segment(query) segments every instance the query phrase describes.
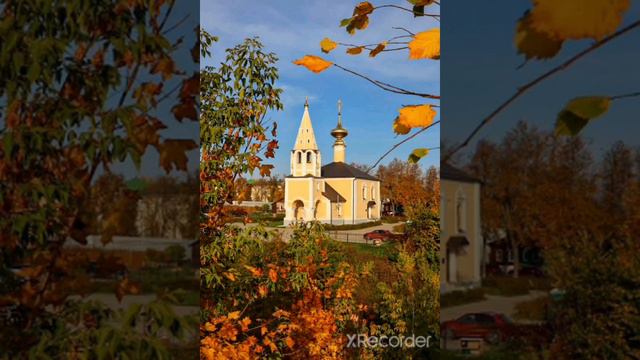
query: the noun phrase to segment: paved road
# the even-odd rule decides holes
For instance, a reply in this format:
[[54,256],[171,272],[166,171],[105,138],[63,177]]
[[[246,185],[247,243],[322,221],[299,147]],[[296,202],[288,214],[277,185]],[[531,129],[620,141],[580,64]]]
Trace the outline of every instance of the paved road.
[[493,311],[505,314],[513,318],[513,314],[515,313],[515,306],[519,303],[535,299],[540,297],[547,296],[547,293],[539,291],[533,291],[526,295],[509,297],[487,295],[485,300],[478,302],[443,308],[440,317],[441,321],[453,320],[466,313],[475,312],[482,312]]

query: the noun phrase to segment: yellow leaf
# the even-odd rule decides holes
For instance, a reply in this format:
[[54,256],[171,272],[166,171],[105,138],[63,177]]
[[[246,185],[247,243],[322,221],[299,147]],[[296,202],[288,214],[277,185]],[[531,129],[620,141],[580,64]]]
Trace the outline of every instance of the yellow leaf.
[[300,65],[305,67],[309,70],[315,73],[319,73],[325,70],[330,67],[333,63],[325,60],[320,57],[311,55],[306,55],[302,58],[294,61],[293,64]]
[[416,34],[413,39],[408,45],[410,53],[409,56],[410,59],[440,59],[440,28],[435,28],[433,29]]
[[345,51],[349,54],[352,55],[356,55],[361,53],[364,47],[363,46],[359,46],[357,47],[349,48]]
[[431,125],[436,115],[436,111],[429,105],[413,105],[409,106],[406,106],[399,110],[399,115],[396,121],[398,125],[408,128],[425,127]]
[[240,311],[236,311],[229,313],[228,316],[227,316],[229,320],[235,320],[239,319],[240,315]]
[[338,44],[330,39],[330,38],[325,37],[320,43],[321,49],[324,53],[328,53],[336,48]]
[[519,53],[525,55],[526,59],[544,59],[554,57],[561,49],[563,42],[562,40],[557,40],[551,37],[546,33],[541,32],[535,29],[531,25],[531,16],[529,12],[519,20],[514,41]]
[[383,51],[387,44],[387,41],[386,41],[379,44],[371,51],[369,55],[370,57],[374,57],[382,51]]
[[630,0],[535,0],[531,15],[532,25],[536,30],[548,34],[555,39],[560,40],[592,38],[598,40],[613,33],[621,25],[623,14],[630,8]]
[[411,129],[411,128],[408,127],[398,122],[398,118],[396,118],[393,125],[393,131],[397,134],[404,135],[409,133]]

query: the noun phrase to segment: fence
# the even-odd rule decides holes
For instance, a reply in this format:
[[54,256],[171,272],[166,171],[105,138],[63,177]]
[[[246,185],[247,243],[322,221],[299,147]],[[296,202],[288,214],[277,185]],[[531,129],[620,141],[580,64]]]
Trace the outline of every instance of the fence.
[[358,243],[362,244],[375,245],[374,242],[376,240],[369,240],[364,237],[365,232],[360,233],[346,232],[332,231],[328,231],[329,234],[334,240],[343,242],[352,243]]

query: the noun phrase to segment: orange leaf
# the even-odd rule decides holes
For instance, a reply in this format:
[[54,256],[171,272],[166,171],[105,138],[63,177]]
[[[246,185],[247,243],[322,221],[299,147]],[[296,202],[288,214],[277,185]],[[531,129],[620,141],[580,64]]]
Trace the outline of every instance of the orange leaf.
[[359,46],[357,47],[349,48],[345,51],[349,54],[352,55],[356,55],[361,53],[364,47],[363,46]]
[[268,288],[264,285],[259,285],[258,290],[258,294],[259,292],[260,297],[264,297],[266,296],[268,292]]
[[260,170],[260,175],[264,177],[266,177],[270,176],[271,172],[271,170],[274,166],[270,164],[264,164],[266,165],[261,165]]
[[336,48],[338,44],[327,37],[325,37],[320,43],[321,48],[322,52],[327,53],[328,53]]
[[278,276],[277,271],[273,269],[270,269],[269,272],[269,278],[273,283],[277,282]]
[[353,15],[367,15],[373,12],[374,8],[374,6],[370,3],[366,1],[360,3],[356,6],[354,10]]
[[382,51],[383,51],[387,44],[387,41],[386,41],[379,44],[371,51],[369,55],[370,57],[374,57]]
[[240,311],[236,311],[229,313],[228,316],[227,316],[229,320],[234,320],[239,319],[240,315]]
[[252,322],[250,318],[248,317],[246,317],[242,319],[241,322],[240,321],[242,331],[244,332],[248,331],[248,327],[251,323]]
[[171,78],[175,71],[175,64],[173,60],[169,57],[165,57],[158,61],[154,66],[151,72],[153,74],[160,73],[163,80],[167,80]]
[[440,59],[440,28],[435,28],[433,29],[416,34],[414,38],[408,45],[410,53],[409,56],[410,59]]
[[166,172],[170,172],[174,167],[178,170],[187,171],[187,165],[188,159],[186,153],[188,151],[197,148],[197,144],[192,140],[167,139],[161,144],[157,145],[157,148],[160,154],[160,165],[164,168]]
[[309,70],[315,73],[319,73],[325,70],[330,67],[333,63],[325,60],[320,57],[311,55],[306,55],[302,58],[294,61],[293,64],[300,65],[305,67]]
[[295,343],[291,337],[287,337],[285,340],[286,345],[291,349],[292,349]]

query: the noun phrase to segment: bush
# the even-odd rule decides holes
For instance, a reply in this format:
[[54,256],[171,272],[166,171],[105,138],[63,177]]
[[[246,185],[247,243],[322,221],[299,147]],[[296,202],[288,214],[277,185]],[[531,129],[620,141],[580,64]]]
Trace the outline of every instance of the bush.
[[392,223],[403,222],[407,220],[405,216],[400,216],[397,215],[393,216],[386,216],[382,217],[381,221],[384,223]]
[[370,227],[382,225],[382,221],[373,221],[375,222],[371,222],[356,224],[334,225],[327,224],[323,224],[324,229],[327,230],[355,230],[368,228]]
[[543,321],[547,319],[547,317],[550,305],[550,299],[547,295],[542,297],[516,304],[515,308],[514,319],[528,320]]
[[406,226],[403,222],[402,224],[394,225],[392,229],[393,232],[400,233],[405,233],[406,231]]
[[532,290],[539,290],[546,291],[551,288],[548,278],[532,277],[525,277],[523,276],[516,278],[509,276],[488,276],[483,281],[483,286],[488,294],[504,296],[515,296],[528,294]]
[[168,262],[178,263],[184,259],[186,252],[185,248],[183,246],[175,244],[168,247],[164,250],[164,253]]
[[476,289],[462,290],[458,290],[442,294],[440,298],[440,304],[441,308],[449,307],[471,303],[481,301],[486,299],[484,289],[480,288],[474,288]]

